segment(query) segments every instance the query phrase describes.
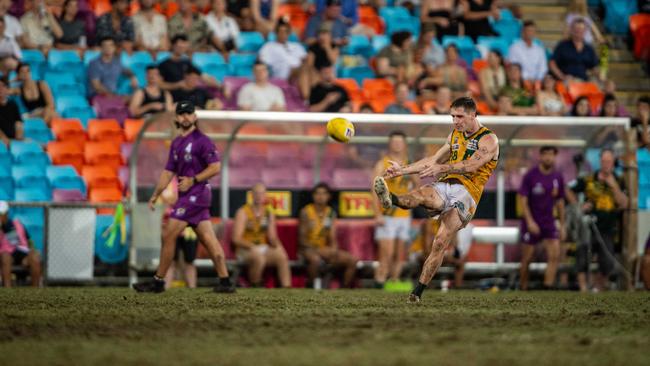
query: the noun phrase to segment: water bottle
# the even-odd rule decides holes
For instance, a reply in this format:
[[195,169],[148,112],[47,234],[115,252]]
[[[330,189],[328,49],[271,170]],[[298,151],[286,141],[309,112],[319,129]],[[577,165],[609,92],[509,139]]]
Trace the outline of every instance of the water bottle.
[[441,281],[441,290],[444,294],[445,293],[449,291],[450,284],[450,281],[447,279],[445,279]]
[[321,290],[322,288],[322,281],[320,277],[318,277],[314,279],[314,289],[317,290]]

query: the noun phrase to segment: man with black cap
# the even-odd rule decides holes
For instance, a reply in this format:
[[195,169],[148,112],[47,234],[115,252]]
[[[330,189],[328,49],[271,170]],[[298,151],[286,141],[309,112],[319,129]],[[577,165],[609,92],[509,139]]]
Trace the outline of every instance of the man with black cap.
[[172,143],[167,164],[149,201],[149,207],[153,210],[154,204],[174,176],[178,176],[178,184],[179,196],[163,234],[159,266],[152,280],[135,284],[133,288],[138,292],[163,292],[165,288],[164,278],[173,260],[175,251],[176,239],[187,226],[192,227],[201,243],[205,246],[213,262],[215,269],[219,276],[219,281],[213,291],[220,293],[231,293],[236,290],[230,281],[226,265],[224,252],[214,233],[210,220],[211,188],[207,180],[219,173],[221,165],[219,155],[212,141],[196,127],[197,117],[193,102],[185,100],[177,104],[175,122],[181,133]]

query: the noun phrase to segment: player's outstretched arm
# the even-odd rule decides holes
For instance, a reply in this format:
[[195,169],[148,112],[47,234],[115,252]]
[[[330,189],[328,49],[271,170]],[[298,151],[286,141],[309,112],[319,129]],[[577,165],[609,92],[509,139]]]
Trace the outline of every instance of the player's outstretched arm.
[[156,201],[160,195],[169,184],[173,178],[175,174],[168,170],[164,170],[161,174],[157,185],[149,201],[149,208],[154,211],[154,205]]
[[390,178],[403,175],[414,174],[419,174],[424,170],[432,166],[444,163],[450,158],[450,146],[449,142],[451,138],[451,133],[447,138],[447,142],[439,149],[438,149],[434,155],[424,158],[409,165],[403,167],[394,164],[386,171],[385,178]]
[[428,167],[420,172],[420,177],[437,176],[441,174],[451,173],[462,174],[476,172],[479,168],[498,156],[499,146],[498,139],[495,134],[490,134],[479,140],[478,150],[474,153],[470,159],[451,164],[435,164]]

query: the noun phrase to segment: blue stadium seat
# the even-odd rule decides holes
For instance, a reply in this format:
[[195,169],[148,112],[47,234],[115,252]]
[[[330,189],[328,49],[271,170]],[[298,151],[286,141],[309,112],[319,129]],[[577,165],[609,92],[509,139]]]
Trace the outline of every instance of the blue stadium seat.
[[605,9],[605,14],[604,25],[609,32],[620,35],[626,35],[629,31],[629,16],[638,12],[637,1],[629,0],[610,0],[603,2]]
[[29,202],[46,201],[50,201],[50,192],[45,190],[34,188],[16,188],[14,194],[15,200],[18,201]]
[[53,49],[49,51],[48,60],[48,70],[55,71],[65,71],[74,73],[77,80],[81,81],[85,78],[86,70],[82,61],[76,51],[70,50],[61,50]]
[[14,164],[31,165],[37,165],[43,167],[51,164],[48,155],[43,150],[39,144],[35,142],[25,141],[12,141],[10,147],[10,151],[12,158]]
[[510,40],[502,37],[497,37],[479,36],[477,40],[477,45],[484,47],[487,52],[493,50],[497,51],[502,55],[504,59],[507,57],[509,49],[510,44]]
[[170,58],[171,54],[169,51],[158,51],[156,57],[156,63],[160,63]]
[[83,61],[85,66],[88,66],[89,63],[100,56],[100,51],[98,50],[86,50],[84,53],[84,59]]
[[130,55],[125,52],[121,53],[121,61],[124,67],[125,67],[133,72],[138,80],[140,86],[146,86],[146,67],[155,63],[150,53],[143,51],[138,51]]
[[374,54],[372,46],[369,39],[364,35],[355,34],[350,36],[349,42],[342,50],[342,54],[353,55],[361,55],[367,58],[369,58]]
[[444,36],[442,44],[443,48],[447,48],[450,44],[454,44],[458,49],[460,57],[464,59],[468,64],[468,65],[472,65],[473,59],[480,57],[480,53],[475,47],[473,42],[471,38],[467,36]]
[[506,38],[510,42],[515,39],[519,38],[521,34],[522,23],[517,19],[506,19],[502,18],[498,21],[494,21],[492,24],[493,29],[502,37]]
[[[11,174],[11,161],[7,164],[0,164],[0,200],[14,200],[14,192],[15,186]],[[0,143],[0,145],[5,145]]]
[[374,71],[370,67],[366,66],[357,66],[359,67],[345,68],[341,68],[339,78],[352,78],[356,80],[359,85],[363,85],[363,80],[369,78],[374,78],[375,76]]
[[46,124],[44,120],[39,118],[27,118],[23,120],[24,134],[26,139],[30,139],[35,141],[41,144],[46,144],[53,140],[52,132]]
[[[97,215],[96,220],[95,243],[95,254],[102,262],[112,264],[123,262],[127,258],[128,248],[128,241],[124,244],[122,244],[119,234],[112,246],[107,245],[108,234],[105,238],[103,235],[106,230],[113,224],[113,216],[109,215]],[[127,234],[130,230],[130,221],[127,216],[126,221]],[[127,235],[127,241],[128,239],[128,233]]]
[[229,58],[230,64],[230,75],[234,76],[238,76],[252,78],[252,68],[257,58],[257,54],[252,54],[232,53]]
[[21,51],[22,55],[21,62],[29,64],[31,68],[32,76],[34,80],[41,80],[45,71],[46,61],[44,54],[39,50],[24,49]]
[[419,19],[412,16],[409,15],[405,16],[394,16],[386,20],[386,34],[391,35],[399,31],[409,31],[414,37],[418,37],[420,32],[420,27],[421,23]]
[[28,188],[37,189],[48,193],[51,189],[44,168],[39,166],[29,165],[12,165],[12,176],[16,188]]
[[83,178],[81,178],[72,165],[64,165],[62,166],[48,166],[45,172],[51,188],[54,189],[77,189],[86,195],[86,186]]
[[241,32],[237,41],[237,48],[239,52],[256,52],[263,46],[265,42],[264,38],[261,33],[257,32]]
[[585,153],[585,161],[588,162],[591,167],[592,171],[598,170],[600,167],[600,149],[596,148],[589,148]]
[[202,72],[212,76],[221,82],[228,73],[229,69],[223,57],[220,53],[216,52],[197,52],[192,55],[192,60],[193,64],[197,66]]
[[374,35],[371,42],[372,43],[372,47],[374,54],[377,54],[382,49],[386,46],[390,44],[390,38],[386,35]]
[[10,167],[12,163],[12,159],[10,154],[9,151],[4,143],[0,143],[0,167]]
[[64,114],[67,112],[73,114],[78,110],[84,110],[90,106],[88,102],[85,97],[81,96],[63,96],[57,99],[56,107],[58,114]]
[[[13,219],[18,219],[23,225],[34,244],[34,247],[42,253],[44,238],[44,209],[41,207],[12,207],[10,210],[10,217]],[[31,200],[20,200],[16,198],[17,201],[29,201]],[[44,200],[39,199],[30,201],[44,201]]]
[[49,85],[54,97],[56,99],[62,96],[78,96],[82,97],[86,95],[85,85],[77,80],[75,74],[68,72],[50,72],[52,71],[46,73],[44,79]]
[[384,19],[385,23],[386,22],[391,18],[398,17],[406,17],[410,16],[410,15],[407,9],[403,7],[399,7],[384,6],[386,7],[382,7],[379,11],[379,16]]

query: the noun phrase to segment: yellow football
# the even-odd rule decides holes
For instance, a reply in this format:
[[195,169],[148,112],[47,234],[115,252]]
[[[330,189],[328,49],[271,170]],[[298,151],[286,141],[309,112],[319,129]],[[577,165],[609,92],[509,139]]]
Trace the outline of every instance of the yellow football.
[[354,126],[350,121],[344,118],[337,117],[332,119],[328,121],[327,126],[327,132],[330,137],[339,142],[348,143],[354,135],[355,131]]

